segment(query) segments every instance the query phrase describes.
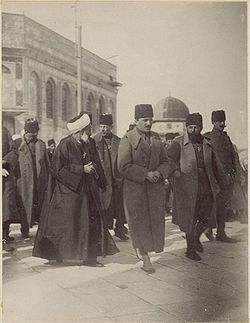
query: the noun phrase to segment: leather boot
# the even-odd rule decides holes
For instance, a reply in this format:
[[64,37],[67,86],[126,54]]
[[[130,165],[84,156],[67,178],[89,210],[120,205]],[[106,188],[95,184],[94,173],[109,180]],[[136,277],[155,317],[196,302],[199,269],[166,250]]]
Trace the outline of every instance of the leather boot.
[[203,249],[204,251],[201,241],[200,243],[200,238],[202,234],[205,230],[206,228],[203,224],[202,222],[197,222],[196,227],[195,225],[194,241],[194,245],[195,249],[199,252],[203,252]]
[[185,252],[186,257],[192,260],[198,261],[202,259],[201,258],[196,252],[194,245],[194,234],[186,234],[187,247],[186,254]]

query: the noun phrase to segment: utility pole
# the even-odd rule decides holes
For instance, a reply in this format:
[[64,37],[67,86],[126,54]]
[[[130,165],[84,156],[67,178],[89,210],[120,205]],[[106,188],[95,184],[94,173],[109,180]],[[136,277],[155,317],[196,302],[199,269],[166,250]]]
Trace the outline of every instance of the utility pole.
[[81,36],[82,26],[78,25],[80,26],[77,26],[78,35],[77,50],[77,109],[78,115],[82,110],[82,104],[81,99],[82,101],[82,90],[81,85],[82,77],[82,58],[81,51],[82,47],[81,42]]

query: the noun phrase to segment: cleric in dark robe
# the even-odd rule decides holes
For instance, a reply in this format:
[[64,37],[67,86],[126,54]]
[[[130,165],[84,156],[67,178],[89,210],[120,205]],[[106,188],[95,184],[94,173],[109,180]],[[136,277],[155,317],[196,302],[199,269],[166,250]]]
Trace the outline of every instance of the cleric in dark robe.
[[39,257],[60,262],[64,260],[77,260],[82,261],[86,265],[102,267],[103,265],[97,261],[97,256],[102,255],[102,256],[114,254],[119,252],[104,222],[103,210],[99,198],[99,189],[106,189],[106,180],[102,169],[94,140],[90,136],[91,132],[90,119],[86,113],[81,113],[79,116],[71,120],[67,125],[71,135],[61,140],[54,154],[51,166],[52,175],[50,179],[47,201],[45,202],[37,234],[33,251],[33,256]]

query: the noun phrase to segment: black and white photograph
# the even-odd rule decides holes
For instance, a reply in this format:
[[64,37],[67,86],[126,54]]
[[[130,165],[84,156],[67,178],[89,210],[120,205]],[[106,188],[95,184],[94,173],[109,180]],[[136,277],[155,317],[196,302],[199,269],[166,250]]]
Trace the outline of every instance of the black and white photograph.
[[220,322],[248,322],[248,73],[248,1],[129,1],[41,0],[35,1],[1,0],[2,75],[1,97],[2,135],[2,300],[1,319],[3,323],[92,323]]

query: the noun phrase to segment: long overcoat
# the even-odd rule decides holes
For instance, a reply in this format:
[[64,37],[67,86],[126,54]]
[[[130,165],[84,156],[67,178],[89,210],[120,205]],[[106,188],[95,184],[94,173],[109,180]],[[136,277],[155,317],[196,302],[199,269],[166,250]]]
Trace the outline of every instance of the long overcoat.
[[[167,148],[168,157],[174,160],[180,171],[181,175],[179,178],[174,178],[174,182],[173,186],[174,192],[174,212],[172,220],[174,224],[178,225],[181,231],[188,233],[192,231],[193,227],[193,221],[195,214],[195,209],[198,192],[198,173],[196,157],[194,148],[188,137],[187,132],[183,135],[175,138],[171,146]],[[226,186],[226,178],[221,164],[210,144],[208,140],[204,137],[203,144],[203,149],[205,168],[210,185],[213,197],[213,203],[208,225],[210,227],[216,227],[216,196],[220,190],[220,186]]]
[[[32,225],[33,200],[34,194],[34,178],[33,165],[31,153],[27,144],[24,139],[19,149],[19,156],[20,178],[17,179],[17,187],[18,193],[22,199],[22,203],[29,225]],[[38,193],[38,200],[37,211],[40,215],[48,183],[48,163],[46,151],[46,144],[39,138],[35,144],[36,162],[37,176],[36,185],[37,185],[36,189]]]
[[[164,179],[167,178],[171,171],[165,149],[157,133],[152,132],[151,142],[150,146],[143,137],[139,133],[136,127],[126,134],[121,140],[118,153],[118,169],[124,178],[124,200],[125,212],[134,248],[138,248],[147,252],[153,251],[158,252],[163,251],[164,246],[165,224],[164,220],[165,210],[165,202]],[[146,178],[148,172],[158,170],[162,176],[156,183],[150,183]]]
[[106,255],[113,254],[119,251],[105,226],[103,219],[103,212],[99,197],[99,188],[105,189],[106,184],[105,177],[100,163],[94,140],[90,137],[90,150],[93,164],[98,175],[98,179],[93,179],[91,187],[87,187],[90,183],[85,176],[95,176],[93,175],[86,175],[83,171],[84,161],[86,154],[82,150],[80,145],[71,135],[61,140],[57,147],[52,159],[50,180],[48,187],[48,192],[43,208],[33,251],[33,256],[50,259],[88,260],[89,228],[89,210],[87,190],[91,189],[97,209],[101,218],[101,230],[99,250],[99,255]]
[[111,146],[108,153],[108,149],[100,132],[93,137],[97,145],[98,151],[102,166],[103,167],[107,183],[106,191],[102,192],[102,197],[104,208],[105,210],[109,208],[111,201],[114,187],[113,185],[115,182],[115,186],[118,190],[122,185],[122,180],[121,176],[118,171],[117,166],[117,162],[118,150],[120,141],[119,137],[113,134],[112,133]]

